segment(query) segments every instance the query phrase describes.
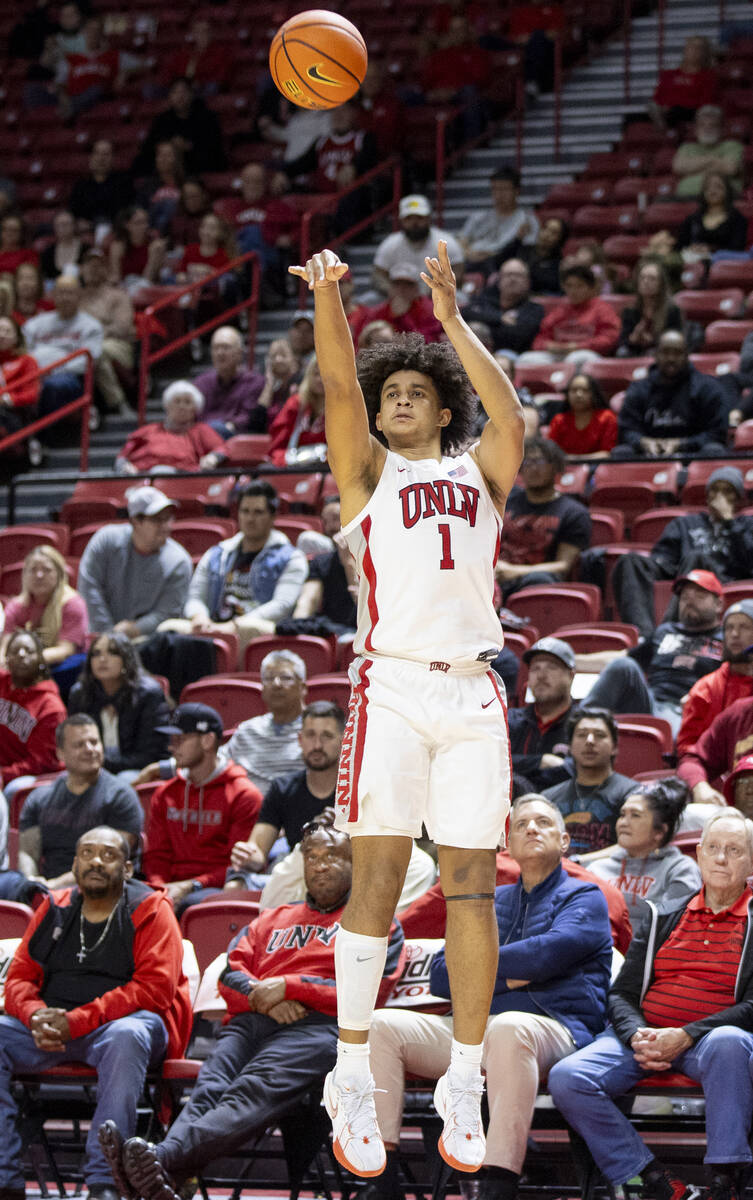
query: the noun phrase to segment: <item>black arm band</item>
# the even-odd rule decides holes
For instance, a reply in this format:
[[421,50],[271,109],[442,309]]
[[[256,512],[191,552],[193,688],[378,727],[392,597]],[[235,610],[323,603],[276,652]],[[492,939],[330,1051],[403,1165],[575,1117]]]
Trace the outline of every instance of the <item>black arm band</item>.
[[461,900],[490,899],[494,899],[494,892],[490,893],[473,893],[467,894],[445,895],[445,902]]

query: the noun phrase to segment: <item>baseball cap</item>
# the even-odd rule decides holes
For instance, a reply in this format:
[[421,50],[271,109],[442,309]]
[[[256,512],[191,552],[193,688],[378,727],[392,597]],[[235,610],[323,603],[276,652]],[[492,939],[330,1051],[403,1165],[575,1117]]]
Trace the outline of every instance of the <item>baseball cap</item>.
[[721,583],[713,572],[707,570],[697,569],[688,572],[676,579],[673,585],[673,592],[678,593],[684,583],[690,582],[701,588],[718,596],[723,596],[723,587]]
[[220,717],[216,710],[209,706],[198,702],[181,704],[172,712],[170,725],[156,727],[157,732],[169,735],[175,735],[191,733],[214,733],[221,739],[223,732],[223,725]]
[[525,663],[529,663],[536,654],[545,653],[558,659],[571,670],[576,670],[576,657],[572,648],[567,642],[555,637],[547,636],[541,638],[525,651],[522,657]]
[[734,488],[741,499],[745,497],[745,487],[742,472],[737,468],[733,466],[724,466],[718,468],[711,473],[706,483],[706,492],[715,482],[727,482]]
[[313,310],[307,309],[300,309],[295,311],[291,324],[293,324],[300,320],[304,320],[309,321],[313,326],[314,318],[314,314]]
[[392,281],[408,281],[414,283],[418,283],[420,279],[420,274],[417,268],[413,264],[407,263],[397,263],[389,270],[389,279]]
[[177,508],[176,503],[157,488],[147,485],[142,485],[130,489],[126,492],[127,502],[127,509],[129,517],[142,516],[155,516],[168,507]]
[[412,194],[402,198],[399,204],[399,217],[404,218],[412,215],[429,216],[431,212],[431,207],[428,200],[425,196],[418,194]]
[[736,778],[745,773],[753,772],[753,754],[749,754],[741,758],[737,763],[724,782],[722,790],[727,802],[730,806],[734,806],[734,790]]
[[753,599],[744,599],[733,604],[724,612],[722,624],[726,622],[727,618],[733,615],[740,614],[744,615],[753,621]]
[[93,245],[86,248],[82,256],[82,261],[86,261],[87,259],[95,257],[97,258],[104,259],[105,255],[101,247]]

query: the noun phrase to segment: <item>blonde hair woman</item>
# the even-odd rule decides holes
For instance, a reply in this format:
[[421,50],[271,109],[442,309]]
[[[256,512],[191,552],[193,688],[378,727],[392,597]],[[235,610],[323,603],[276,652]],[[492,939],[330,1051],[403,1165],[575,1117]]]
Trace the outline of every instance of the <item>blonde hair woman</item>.
[[270,427],[270,441],[269,457],[275,465],[293,465],[316,461],[324,462],[326,458],[326,442],[324,420],[324,388],[316,359],[313,355],[309,360],[297,392],[291,395]]

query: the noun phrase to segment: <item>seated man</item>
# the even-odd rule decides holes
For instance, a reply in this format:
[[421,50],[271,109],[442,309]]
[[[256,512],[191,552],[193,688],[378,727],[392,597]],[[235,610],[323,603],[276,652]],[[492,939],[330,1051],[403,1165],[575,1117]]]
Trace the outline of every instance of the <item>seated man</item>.
[[487,275],[502,263],[512,249],[520,245],[534,245],[538,233],[539,223],[532,210],[521,207],[519,203],[520,173],[512,166],[502,166],[493,172],[490,178],[492,207],[477,210],[468,216],[459,234],[459,240],[463,249],[467,268],[472,271],[479,271]]
[[164,887],[178,914],[189,905],[198,902],[222,888],[235,842],[248,838],[258,818],[262,797],[241,767],[231,762],[224,767],[218,763],[217,753],[223,731],[220,715],[208,705],[188,702],[175,709],[169,726],[160,727],[160,732],[169,735],[169,749],[178,766],[176,776],[158,788],[152,796],[146,830],[147,847],[144,856],[144,875],[152,887]]
[[96,1138],[100,1124],[113,1119],[128,1135],[136,1131],[137,1106],[147,1070],[156,1068],[165,1055],[179,1057],[185,1052],[193,1022],[188,987],[182,968],[183,949],[178,925],[164,894],[133,880],[129,847],[117,830],[104,826],[91,829],[78,839],[72,870],[76,886],[49,896],[37,909],[11,964],[6,981],[4,1015],[0,1017],[0,1187],[4,1200],[25,1200],[22,1139],[17,1127],[11,1077],[15,1071],[39,1071],[63,1063],[86,1062],[98,1070],[97,1104],[87,1139],[84,1177],[91,1200],[118,1200],[108,1165]]
[[614,771],[619,735],[616,721],[608,710],[584,706],[577,709],[570,718],[568,725],[568,746],[575,768],[575,777],[547,789],[542,793],[562,812],[572,852],[582,854],[603,849],[616,841],[616,822],[625,798],[636,787],[635,780]]
[[513,363],[517,355],[529,350],[542,322],[544,311],[542,305],[530,299],[531,283],[529,268],[522,259],[510,257],[500,267],[496,286],[490,284],[480,296],[462,310],[466,322],[479,321],[487,325],[491,332],[494,351],[505,355]]
[[354,559],[339,529],[339,496],[335,503],[329,502],[322,510],[322,527],[332,528],[328,523],[335,508],[338,515],[337,528],[332,530],[329,549],[320,548],[325,539],[324,535],[304,530],[296,545],[305,552],[309,537],[317,538],[317,552],[308,565],[308,574],[292,617],[277,623],[276,632],[282,634],[342,635],[355,632],[357,620],[358,575]]
[[[372,281],[377,290],[386,295],[388,291],[390,269],[398,263],[411,262],[420,273],[425,270],[425,256],[436,256],[439,239],[446,240],[448,255],[459,286],[462,282],[464,259],[462,248],[456,238],[450,233],[433,224],[431,220],[431,204],[425,195],[413,194],[401,197],[398,210],[399,228],[396,232],[388,234],[380,243],[375,251]],[[429,294],[429,287],[422,280],[421,289],[424,294]]]
[[580,552],[589,546],[591,535],[591,519],[585,506],[570,496],[561,495],[556,488],[556,478],[565,468],[566,458],[563,452],[555,443],[543,437],[526,438],[524,458],[521,467],[524,488],[514,487],[509,494],[500,542],[499,558],[495,568],[495,574],[505,597],[525,586],[558,582],[567,577]]
[[741,1176],[751,1161],[750,1128],[753,1115],[753,1084],[750,1071],[753,1042],[750,1014],[753,995],[749,945],[751,891],[745,880],[753,873],[753,824],[735,810],[726,810],[711,818],[705,826],[697,854],[704,888],[663,916],[652,912],[647,926],[634,937],[609,999],[610,1026],[595,1042],[552,1068],[547,1084],[554,1103],[585,1141],[609,1184],[623,1195],[665,1200],[696,1194],[658,1162],[614,1099],[631,1090],[646,1075],[675,1070],[701,1082],[706,1100],[706,1168],[713,1200],[732,1200],[741,1195]]
[[[61,275],[56,281],[53,294],[55,309],[51,312],[42,312],[25,322],[24,337],[28,350],[40,367],[46,367],[79,350],[88,350],[96,366],[102,352],[104,333],[101,323],[81,308],[82,288],[75,275]],[[82,394],[87,360],[83,354],[43,377],[41,394],[38,405],[38,415],[43,416],[58,410]]]
[[122,287],[111,285],[108,281],[108,268],[104,251],[97,246],[91,246],[84,251],[81,263],[82,291],[80,308],[101,323],[103,334],[102,352],[96,364],[95,383],[107,410],[135,418],[135,414],[128,403],[121,379],[117,371],[118,366],[125,372],[132,372],[135,364],[135,334],[133,305],[127,291]]
[[[510,816],[509,853],[521,865],[519,882],[495,889],[495,905],[500,944],[497,977],[484,1042],[484,1057],[489,1098],[489,1126],[485,1151],[477,1126],[458,1124],[451,1140],[444,1131],[439,1150],[447,1162],[466,1171],[486,1166],[479,1192],[480,1200],[516,1200],[540,1078],[557,1061],[587,1043],[604,1028],[612,949],[606,901],[596,884],[569,877],[560,863],[569,843],[560,812],[541,796],[530,794],[515,801]],[[451,1058],[453,1018],[393,1008],[375,1012],[370,1034],[377,1114],[387,1153],[386,1171],[367,1190],[375,1199],[396,1200],[403,1195],[397,1176],[405,1072],[440,1080],[438,1087],[469,1091],[475,1084]],[[431,994],[450,997],[449,978],[443,951],[431,965]]]
[[675,735],[679,728],[684,697],[698,679],[716,669],[721,660],[723,643],[720,622],[723,603],[723,587],[711,571],[694,570],[676,580],[674,587],[678,597],[678,619],[660,623],[649,639],[645,639],[629,650],[607,651],[577,655],[579,669],[601,671],[585,699],[584,704],[608,708],[615,712],[650,713],[668,720]]
[[539,365],[567,361],[579,368],[596,358],[613,354],[620,335],[620,320],[609,303],[598,295],[599,285],[591,266],[575,264],[563,266],[559,278],[566,298],[545,316],[533,344],[533,348],[519,358],[519,365]]
[[225,439],[240,433],[266,432],[268,410],[257,402],[265,384],[265,376],[244,364],[244,345],[239,331],[231,326],[222,326],[214,331],[210,345],[212,368],[195,377],[193,382],[202,394],[205,402],[202,419]]
[[716,170],[732,181],[735,194],[739,194],[742,185],[744,146],[739,140],[724,137],[722,108],[707,103],[697,110],[691,139],[680,143],[672,163],[672,171],[677,176],[676,195],[682,198],[701,197],[705,173],[710,170]]
[[267,707],[267,712],[239,724],[230,739],[220,750],[219,761],[224,762],[231,760],[243,768],[253,783],[265,797],[276,777],[288,770],[299,770],[303,765],[300,736],[302,725],[303,704],[306,688],[306,665],[301,657],[288,649],[271,652],[262,659],[260,667],[263,700]]
[[722,621],[723,648],[721,666],[698,680],[690,690],[684,703],[681,724],[676,737],[676,748],[679,756],[691,750],[715,718],[738,700],[749,698],[753,693],[753,600],[743,600],[732,605],[725,611]]
[[567,779],[571,773],[565,763],[568,752],[568,722],[574,707],[571,692],[576,666],[576,656],[568,643],[552,636],[540,639],[524,653],[523,659],[529,666],[528,685],[533,695],[533,703],[509,710],[508,721],[513,770],[518,781],[524,776],[524,784],[540,788],[550,787]]
[[[337,1035],[334,947],[342,911],[351,887],[351,840],[331,828],[317,828],[306,835],[303,848],[308,896],[302,904],[266,910],[233,941],[219,985],[232,1019],[220,1031],[217,1047],[203,1067],[187,1103],[161,1143],[155,1147],[136,1137],[122,1143],[131,1130],[111,1120],[100,1129],[100,1138],[121,1196],[137,1194],[145,1200],[176,1200],[182,1180],[240,1146],[285,1115],[312,1087],[319,1086],[335,1062]],[[380,997],[386,1000],[402,968],[403,936],[398,922],[392,925]]]
[[442,327],[434,316],[431,298],[420,291],[421,280],[419,270],[409,261],[395,263],[388,271],[387,299],[375,307],[362,306],[357,315],[351,320],[351,330],[354,342],[358,348],[360,334],[365,327],[375,321],[387,322],[396,333],[420,333],[427,342],[439,341],[442,336]]
[[680,757],[677,774],[691,788],[693,803],[725,805],[726,800],[722,792],[712,785],[734,768],[741,759],[749,754],[753,745],[753,698],[737,700],[718,715],[704,731],[697,742]]

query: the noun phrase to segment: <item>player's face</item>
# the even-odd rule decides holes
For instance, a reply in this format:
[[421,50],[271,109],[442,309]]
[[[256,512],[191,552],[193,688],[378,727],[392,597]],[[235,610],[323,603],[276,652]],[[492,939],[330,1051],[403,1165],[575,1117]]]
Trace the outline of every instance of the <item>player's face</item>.
[[430,441],[450,422],[451,414],[449,409],[441,408],[438,393],[431,378],[414,370],[400,370],[389,376],[382,386],[380,410],[376,419],[377,428],[384,433],[390,448],[408,447]]

